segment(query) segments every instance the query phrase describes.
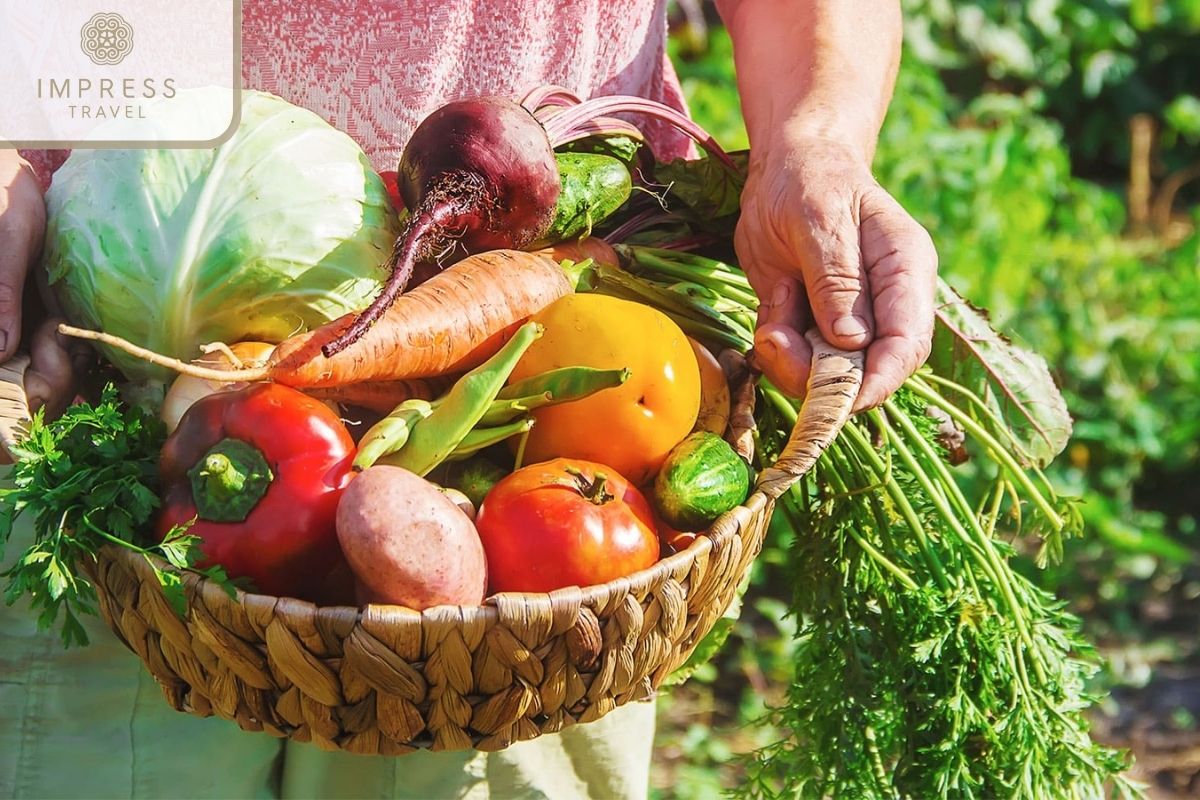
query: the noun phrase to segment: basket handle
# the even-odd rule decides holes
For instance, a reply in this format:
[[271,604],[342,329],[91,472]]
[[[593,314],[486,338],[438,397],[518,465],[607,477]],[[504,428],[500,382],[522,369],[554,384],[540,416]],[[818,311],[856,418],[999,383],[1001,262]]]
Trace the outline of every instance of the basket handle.
[[815,328],[805,334],[813,349],[813,361],[805,398],[799,410],[797,420],[789,439],[775,463],[760,474],[756,488],[772,499],[778,498],[808,472],[836,437],[850,416],[862,382],[864,361],[862,352],[842,351],[828,344]]
[[10,461],[13,457],[11,451],[24,435],[27,424],[31,416],[24,384],[25,373],[30,363],[28,355],[21,354],[15,356],[0,366],[0,446]]
[[[862,381],[863,353],[841,351],[828,344],[814,328],[806,334],[813,349],[813,363],[805,399],[799,411],[796,424],[778,460],[760,475],[756,488],[772,498],[777,498],[805,474],[834,439],[849,417]],[[11,459],[12,447],[21,439],[31,415],[24,386],[24,376],[30,362],[27,356],[19,354],[0,366],[0,445]]]

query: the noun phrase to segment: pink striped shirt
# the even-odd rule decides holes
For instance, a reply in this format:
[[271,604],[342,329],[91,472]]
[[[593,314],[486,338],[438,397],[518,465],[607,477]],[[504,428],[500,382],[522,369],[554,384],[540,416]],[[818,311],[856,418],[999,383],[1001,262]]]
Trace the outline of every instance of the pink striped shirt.
[[[271,92],[311,110],[350,135],[362,146],[378,170],[394,170],[404,144],[414,127],[434,109],[464,95],[497,94],[517,98],[540,84],[560,84],[583,97],[624,93],[650,98],[684,109],[682,95],[665,50],[666,26],[665,0],[372,0],[244,0],[242,77],[245,87]],[[683,138],[656,125],[645,126],[660,157],[684,156],[689,150]],[[50,174],[66,158],[66,151],[26,153],[46,185]]]

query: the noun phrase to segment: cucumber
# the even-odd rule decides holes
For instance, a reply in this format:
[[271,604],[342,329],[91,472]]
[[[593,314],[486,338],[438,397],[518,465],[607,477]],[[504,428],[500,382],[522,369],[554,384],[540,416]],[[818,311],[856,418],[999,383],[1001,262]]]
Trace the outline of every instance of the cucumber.
[[744,502],[750,490],[750,469],[725,440],[711,432],[699,431],[688,436],[669,453],[656,478],[652,494],[653,503],[662,520],[677,531],[703,531],[721,515]]
[[435,472],[431,473],[428,477],[440,486],[462,492],[477,510],[493,486],[509,472],[483,457],[477,455],[462,461],[446,462],[439,466]]
[[629,171],[621,161],[611,156],[591,153],[557,153],[556,157],[561,181],[561,189],[550,228],[539,244],[546,245],[578,238],[589,234],[594,227],[608,218],[629,199],[632,189],[632,181]]

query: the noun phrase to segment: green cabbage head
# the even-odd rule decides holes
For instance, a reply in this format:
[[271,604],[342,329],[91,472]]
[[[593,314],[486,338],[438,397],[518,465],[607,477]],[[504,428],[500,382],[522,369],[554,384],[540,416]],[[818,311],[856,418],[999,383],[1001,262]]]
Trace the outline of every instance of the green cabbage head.
[[[197,358],[201,343],[251,340],[276,342],[366,306],[381,286],[382,267],[397,235],[397,221],[384,185],[357,144],[316,115],[271,95],[247,91],[243,96],[240,124],[230,140],[214,149],[76,150],[56,174],[47,196],[48,224],[45,260],[51,286],[71,322],[120,336],[148,349],[183,360]],[[101,349],[130,381],[154,383],[171,377],[166,371],[110,348]],[[207,103],[223,102],[222,95],[199,90],[182,114],[204,114]]]

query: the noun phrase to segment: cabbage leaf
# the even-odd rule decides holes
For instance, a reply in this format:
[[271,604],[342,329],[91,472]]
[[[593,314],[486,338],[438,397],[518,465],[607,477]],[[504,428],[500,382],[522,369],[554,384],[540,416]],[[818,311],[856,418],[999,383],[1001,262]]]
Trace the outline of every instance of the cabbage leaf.
[[[356,142],[312,113],[265,93],[244,92],[239,126],[230,139],[214,149],[76,150],[58,171],[47,194],[48,226],[44,260],[51,286],[71,322],[114,334],[157,352],[184,360],[197,357],[201,343],[252,340],[275,342],[366,306],[377,291],[399,226],[383,183]],[[151,382],[169,377],[164,371],[110,348],[101,349],[129,380]],[[195,89],[196,96],[178,114],[201,114],[222,95]]]

